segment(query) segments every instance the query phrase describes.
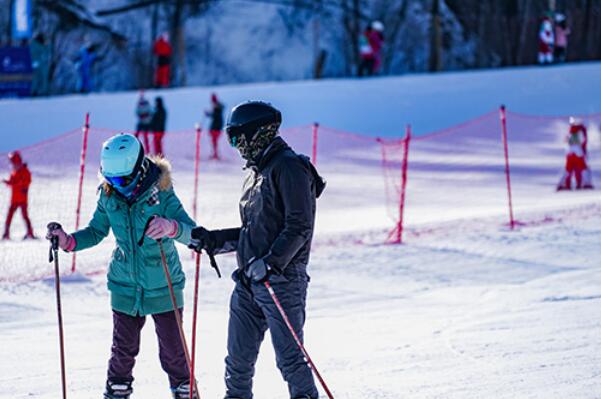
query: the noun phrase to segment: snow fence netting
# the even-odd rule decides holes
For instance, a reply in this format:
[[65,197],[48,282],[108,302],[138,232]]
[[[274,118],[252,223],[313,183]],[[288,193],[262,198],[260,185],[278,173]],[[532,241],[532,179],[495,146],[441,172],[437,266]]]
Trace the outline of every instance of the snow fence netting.
[[[396,224],[389,236],[389,242],[398,242],[403,179],[403,163],[407,152],[406,184],[403,223],[408,237],[414,237],[430,231],[433,223],[445,223],[445,228],[452,229],[453,221],[469,218],[492,218],[501,227],[510,226],[509,190],[507,179],[501,110],[495,110],[472,120],[443,130],[421,135],[413,133],[406,147],[407,139],[394,142],[382,142],[382,154],[388,214]],[[546,206],[562,207],[565,198],[555,195],[555,187],[564,170],[566,147],[566,136],[569,130],[569,116],[541,116],[525,115],[508,111],[506,115],[508,143],[508,158],[513,216],[517,225],[534,223],[538,221],[520,221],[519,213],[540,210],[541,199],[545,198]],[[575,117],[587,127],[589,148],[587,160],[593,171],[593,182],[599,181],[599,160],[601,113]]]
[[[339,237],[343,233],[376,229],[383,233],[391,223],[385,212],[383,182],[381,178],[381,149],[377,139],[348,133],[319,126],[307,125],[299,127],[282,129],[281,134],[296,151],[316,160],[319,172],[328,182],[327,188],[318,206],[317,236],[321,243],[332,244],[356,237]],[[20,217],[16,214],[11,231],[14,239],[1,245],[21,246],[23,250],[17,259],[0,256],[0,281],[25,282],[51,276],[53,270],[48,262],[48,244],[43,238],[48,221],[59,221],[68,233],[75,229],[81,166],[80,162],[85,129],[77,128],[54,138],[20,150],[32,173],[33,181],[30,190],[30,214],[37,234],[41,239],[33,243],[20,241],[23,234]],[[210,133],[201,130],[196,221],[209,228],[221,228],[239,225],[238,200],[245,175],[244,164],[237,151],[228,145],[223,133],[220,138],[219,147],[220,161],[213,161]],[[190,129],[183,131],[167,132],[164,137],[163,147],[166,158],[170,161],[175,190],[189,214],[193,217],[195,180],[196,130]],[[102,143],[113,135],[121,132],[134,134],[134,131],[99,128],[94,126],[92,117],[92,124],[88,131],[81,199],[79,228],[85,227],[94,213],[98,196],[100,152]],[[110,236],[94,248],[78,253],[76,271],[87,275],[104,273],[114,247],[114,240]],[[74,255],[60,252],[60,265],[62,273],[70,273]],[[5,154],[1,154],[0,172],[4,175],[10,173]],[[7,207],[10,197],[8,190],[2,190],[0,199],[3,207]],[[185,261],[191,261],[189,251],[180,246],[180,257]],[[148,139],[153,151],[152,133]]]
[[[349,133],[323,126],[311,125],[282,129],[281,134],[296,151],[312,158],[321,174],[327,181],[327,188],[318,202],[315,245],[397,242],[403,183],[403,162],[407,160],[404,211],[405,237],[412,239],[431,230],[435,225],[453,229],[453,221],[469,218],[487,218],[504,229],[509,220],[504,150],[499,112],[495,110],[463,124],[428,134],[413,133],[407,142],[403,127],[399,127],[399,137],[382,139]],[[194,194],[195,178],[196,130],[192,129],[165,133],[164,153],[171,162],[175,190],[189,214],[193,215],[195,197],[197,205],[196,221],[210,229],[239,225],[238,200],[245,173],[241,170],[244,165],[236,150],[227,145],[224,135],[220,139],[220,161],[210,160],[212,154],[210,134],[201,130],[198,198]],[[533,116],[507,112],[508,145],[515,218],[520,221],[520,212],[538,208],[540,198],[552,196],[565,163],[565,136],[568,130],[568,116],[554,117]],[[83,135],[81,127],[21,150],[34,175],[30,193],[30,214],[38,236],[44,236],[46,222],[53,220],[60,221],[68,232],[75,228],[81,154]],[[25,231],[17,214],[12,227],[13,240],[0,245],[19,246],[19,258],[7,256],[16,251],[0,251],[0,280],[19,282],[35,280],[49,275],[53,272],[47,261],[48,245],[43,239],[35,243],[19,241]],[[86,225],[96,207],[100,148],[103,141],[121,131],[94,127],[93,120],[89,133],[82,193],[80,228]],[[109,238],[97,246],[78,255],[77,270],[85,274],[104,273],[115,242]],[[589,130],[589,162],[592,166],[594,183],[599,181],[600,114],[580,117]],[[61,268],[65,273],[71,271],[72,255],[61,253]],[[9,190],[0,190],[0,201],[4,213],[9,201]],[[0,171],[5,177],[10,171],[3,153]],[[180,256],[185,261],[192,262],[186,248],[180,247]],[[561,196],[552,197],[558,207],[563,205]]]

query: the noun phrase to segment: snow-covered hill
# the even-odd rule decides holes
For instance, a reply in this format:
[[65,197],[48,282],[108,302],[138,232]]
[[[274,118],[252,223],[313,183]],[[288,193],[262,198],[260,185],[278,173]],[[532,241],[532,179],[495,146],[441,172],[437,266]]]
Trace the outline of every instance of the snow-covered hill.
[[[601,274],[601,204],[598,191],[554,192],[557,175],[563,164],[562,134],[567,130],[566,118],[542,118],[509,114],[510,148],[516,217],[523,224],[514,232],[507,228],[505,180],[498,114],[492,113],[466,125],[412,142],[409,163],[406,245],[384,245],[397,204],[388,205],[378,143],[325,130],[318,152],[318,168],[329,184],[318,204],[317,229],[309,271],[311,276],[305,338],[309,352],[338,399],[463,398],[569,398],[595,399],[601,396],[600,328]],[[399,132],[406,121],[412,120],[420,132],[441,128],[493,109],[502,101],[515,110],[546,114],[597,111],[599,64],[366,80],[311,82],[219,88],[229,106],[250,95],[271,100],[283,109],[288,127],[318,120],[328,126],[374,134]],[[38,278],[51,272],[46,241],[0,242],[0,397],[54,399],[60,395],[58,344],[53,285]],[[110,236],[98,247],[78,254],[78,268],[91,274],[85,281],[63,283],[63,297],[69,392],[72,397],[87,399],[102,395],[111,336],[111,315],[104,271],[115,242]],[[1,124],[10,116],[18,137],[37,130],[44,138],[77,125],[88,108],[97,124],[115,128],[132,127],[134,93],[115,94],[0,103]],[[48,221],[57,220],[72,229],[77,185],[79,137],[71,136],[25,151],[34,171],[30,208],[38,235]],[[201,281],[198,351],[199,386],[204,399],[223,396],[223,359],[225,355],[228,299],[233,283],[227,278],[218,280],[203,257]],[[235,151],[224,147],[225,162],[207,162],[208,149],[203,141],[198,222],[210,228],[227,227],[238,224],[237,201],[244,173]],[[167,380],[159,365],[153,327],[144,329],[141,353],[135,368],[135,398],[169,397]],[[191,135],[180,133],[167,138],[166,152],[174,161],[175,189],[189,211],[192,199]],[[171,129],[189,128],[211,88],[162,91],[172,108]],[[255,396],[262,399],[280,399],[288,396],[276,367],[268,336],[257,364]],[[97,148],[108,131],[96,130],[92,138],[82,213],[85,222],[95,207]],[[303,153],[310,147],[310,127],[284,130],[286,138]],[[597,184],[601,183],[599,147],[591,146],[590,158]],[[194,266],[187,249],[178,247],[190,283]],[[225,276],[236,267],[234,256],[218,258]],[[185,326],[190,329],[192,286],[187,284]],[[598,115],[585,120],[595,137],[600,121]],[[18,239],[24,232],[17,216],[12,235]],[[398,177],[398,165],[392,148],[392,178]],[[59,255],[65,272],[70,266],[70,255]],[[1,190],[0,207],[7,205],[8,191]]]
[[[287,82],[215,87],[202,87],[148,92],[148,96],[162,95],[169,113],[168,130],[191,129],[195,122],[203,121],[203,110],[208,109],[210,93],[216,90],[228,108],[246,99],[260,99],[271,101],[284,112],[284,127],[305,125],[317,121],[327,126],[368,135],[393,137],[402,135],[405,124],[411,123],[418,134],[445,128],[495,109],[501,104],[506,104],[509,110],[533,114],[556,115],[583,114],[601,111],[600,88],[595,82],[601,82],[601,63],[590,63],[541,68],[537,67],[454,73],[413,75],[385,78]],[[85,112],[90,111],[92,126],[116,129],[133,129],[135,125],[134,110],[138,92],[108,94],[76,95],[45,99],[0,101],[0,152],[22,147],[59,134],[82,125]]]

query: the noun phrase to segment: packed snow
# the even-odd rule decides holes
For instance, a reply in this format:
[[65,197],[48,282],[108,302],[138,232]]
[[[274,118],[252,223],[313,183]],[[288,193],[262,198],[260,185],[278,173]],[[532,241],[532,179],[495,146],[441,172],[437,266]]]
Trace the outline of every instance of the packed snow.
[[[317,229],[309,271],[311,276],[305,333],[306,347],[336,398],[597,398],[601,396],[601,344],[599,340],[601,288],[601,202],[597,191],[554,192],[564,160],[563,134],[567,131],[567,118],[542,118],[508,113],[515,216],[520,223],[514,232],[507,225],[507,199],[499,119],[496,111],[456,128],[413,141],[410,150],[404,245],[385,244],[388,232],[394,227],[400,150],[390,144],[391,168],[383,177],[380,159],[381,149],[377,141],[345,135],[328,127],[363,132],[390,131],[404,125],[413,109],[422,129],[447,126],[482,114],[502,102],[523,104],[522,112],[557,114],[567,96],[580,102],[567,104],[562,113],[588,113],[597,103],[590,79],[601,72],[599,63],[580,66],[350,81],[223,87],[229,106],[241,98],[267,96],[289,116],[284,135],[300,152],[311,153],[311,121],[323,121],[316,165],[329,184],[318,204]],[[19,241],[24,232],[18,214],[13,222],[12,241],[0,243],[0,336],[2,347],[0,366],[0,398],[55,398],[61,395],[55,296],[46,241]],[[111,236],[96,248],[78,253],[79,275],[70,277],[71,254],[59,254],[65,276],[62,287],[69,397],[99,398],[103,390],[111,337],[111,313],[104,271],[114,244]],[[38,236],[48,221],[59,220],[70,231],[74,225],[80,136],[75,133],[23,152],[33,171],[30,209]],[[225,277],[218,280],[204,256],[202,262],[198,347],[199,387],[203,398],[222,397],[229,297],[234,283],[226,276],[236,267],[233,255],[217,257]],[[0,103],[0,121],[18,127],[20,136],[40,128],[57,133],[77,125],[83,111],[93,104],[93,114],[109,128],[132,128],[131,107],[137,93]],[[244,173],[238,156],[231,148],[222,148],[224,161],[210,163],[208,143],[203,139],[197,221],[209,228],[230,227],[238,223],[237,202]],[[159,364],[154,330],[149,319],[134,373],[134,398],[169,398],[168,381]],[[167,137],[166,154],[173,162],[176,191],[190,213],[193,196],[193,134],[182,132]],[[267,336],[256,367],[255,396],[261,399],[287,398],[287,389],[278,372],[270,340]],[[551,76],[573,82],[586,93],[579,97],[563,86],[552,92],[541,83],[504,97],[491,91],[493,74],[502,74],[508,83]],[[171,128],[187,128],[194,121],[195,99],[204,98],[211,88],[163,91],[167,101],[185,108],[170,114]],[[94,209],[99,142],[112,132],[93,129],[83,197],[82,224]],[[184,326],[190,334],[194,264],[189,250],[179,246],[188,280]],[[601,184],[598,138],[600,117],[585,119],[592,139],[590,158],[596,184]],[[406,108],[393,113],[407,93],[397,93],[401,86],[416,89]],[[438,106],[421,109],[437,87],[441,93],[431,100]],[[0,191],[0,205],[7,207],[8,190]],[[35,119],[45,109],[45,121]],[[309,91],[319,100],[310,101]]]
[[[168,112],[167,125],[170,131],[190,130],[196,122],[206,123],[203,113],[209,106],[210,93],[216,91],[228,110],[239,102],[251,99],[263,99],[277,104],[284,114],[283,127],[294,127],[316,122],[343,130],[372,136],[402,137],[406,123],[412,124],[416,133],[421,134],[445,128],[479,116],[504,104],[512,111],[541,115],[587,114],[601,112],[600,89],[594,82],[601,82],[601,68],[597,62],[541,68],[529,67],[471,72],[460,72],[363,79],[342,79],[237,85],[231,86],[185,88],[162,91],[146,91],[148,97],[162,95]],[[116,129],[134,129],[136,121],[134,113],[138,92],[90,94],[89,96],[70,95],[48,99],[22,100],[4,100],[0,102],[0,130],[4,133],[0,144],[0,151],[4,152],[35,143],[81,126],[86,112],[90,112],[92,126]]]

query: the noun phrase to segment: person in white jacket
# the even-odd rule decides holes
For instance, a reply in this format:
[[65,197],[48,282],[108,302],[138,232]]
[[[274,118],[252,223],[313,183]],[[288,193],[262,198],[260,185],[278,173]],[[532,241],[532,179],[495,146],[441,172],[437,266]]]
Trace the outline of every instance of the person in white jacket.
[[553,47],[555,42],[555,38],[552,20],[548,17],[544,17],[541,24],[539,34],[539,40],[538,63],[542,65],[553,63]]

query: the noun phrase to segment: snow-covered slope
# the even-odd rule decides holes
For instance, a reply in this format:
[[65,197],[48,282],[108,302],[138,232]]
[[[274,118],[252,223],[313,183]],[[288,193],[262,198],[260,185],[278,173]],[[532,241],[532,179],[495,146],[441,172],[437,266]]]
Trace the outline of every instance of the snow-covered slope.
[[[189,88],[146,93],[150,96],[162,95],[169,113],[168,130],[190,129],[203,118],[203,111],[208,108],[210,92],[217,91],[228,108],[248,99],[261,99],[270,101],[283,110],[285,127],[304,125],[317,121],[326,126],[373,136],[402,136],[405,124],[411,123],[418,134],[444,128],[474,117],[506,104],[509,110],[534,114],[556,115],[581,114],[601,111],[599,85],[594,82],[601,82],[601,63],[587,64],[465,72],[366,79],[349,79],[256,84],[234,86]],[[82,125],[85,113],[90,111],[92,126],[120,129],[133,129],[135,125],[134,111],[137,92],[107,94],[77,95],[46,99],[24,100],[8,100],[0,102],[0,152],[22,147],[59,134]]]
[[[566,130],[566,119],[535,118],[509,114],[510,148],[516,217],[522,224],[515,232],[506,228],[506,196],[498,116],[492,113],[464,126],[412,142],[406,213],[406,245],[382,244],[394,222],[387,216],[397,208],[388,206],[377,143],[324,130],[318,153],[318,167],[329,183],[319,203],[315,244],[309,268],[311,274],[305,339],[308,350],[338,399],[461,398],[598,398],[601,394],[600,329],[601,273],[601,204],[598,191],[554,192],[557,174],[563,163],[563,144],[559,138]],[[392,87],[418,87],[419,80],[440,79],[443,96],[436,97],[460,114],[440,112],[441,118],[433,121],[416,105],[428,97],[423,93],[406,106],[431,124],[467,119],[499,103],[484,93],[507,92],[497,77],[516,89],[527,75],[554,77],[555,82],[565,82],[561,72],[569,71],[569,82],[580,82],[580,97],[566,87],[551,90],[542,83],[522,98],[515,92],[511,98],[532,112],[556,113],[568,97],[581,104],[565,111],[584,113],[596,104],[595,87],[588,87],[580,75],[597,76],[598,65],[556,68],[350,81],[233,87],[221,89],[229,104],[256,90],[278,104],[291,116],[290,125],[311,122],[314,111],[333,118],[323,123],[345,128],[353,122],[368,127],[379,121],[389,124],[391,106],[370,108],[367,117],[356,113],[364,108],[349,94],[362,85],[381,95],[382,104],[402,98]],[[0,241],[0,397],[52,399],[61,395],[56,320],[53,285],[38,278],[51,273],[45,241]],[[78,269],[91,273],[87,280],[62,284],[69,390],[72,398],[99,398],[103,387],[111,337],[111,315],[104,271],[115,243],[111,236],[97,247],[78,254]],[[74,225],[79,137],[71,136],[25,152],[34,170],[30,209],[38,235],[49,220],[59,220],[69,229]],[[199,385],[204,399],[223,396],[223,359],[225,355],[228,299],[233,283],[227,278],[218,280],[203,257],[198,341]],[[224,147],[225,162],[207,162],[208,148],[203,141],[198,222],[210,228],[227,227],[238,224],[237,201],[244,173],[236,153]],[[96,114],[113,115],[115,123],[132,125],[131,104],[134,93],[0,104],[2,115],[36,113],[46,104],[46,127],[61,126],[65,119],[78,119],[86,104],[98,103]],[[168,397],[167,380],[159,365],[153,327],[144,329],[141,353],[135,368],[135,398]],[[179,134],[167,139],[166,154],[174,160],[175,188],[187,209],[192,209],[191,135]],[[277,370],[268,336],[257,364],[255,396],[262,399],[280,399],[288,396]],[[94,209],[97,154],[91,151],[82,212],[84,223]],[[310,132],[308,128],[285,130],[285,136],[299,151],[308,152]],[[163,93],[192,110],[189,102],[205,89],[191,89]],[[194,266],[187,249],[179,247],[189,283],[192,279]],[[233,255],[218,257],[225,277],[236,267]],[[190,332],[192,287],[187,284],[185,326]],[[590,160],[594,171],[601,171],[599,147],[591,146]],[[171,123],[186,128],[192,120],[173,112]],[[305,101],[311,86],[324,90],[314,101]],[[108,132],[97,130],[90,144],[93,150]],[[13,228],[13,238],[24,234],[18,216]],[[487,89],[462,91],[456,79],[464,83]],[[70,255],[60,254],[64,271],[70,267]],[[1,190],[0,206],[7,206],[8,192]],[[595,133],[599,116],[586,121]],[[393,178],[398,172],[392,148]],[[355,103],[350,114],[341,106]],[[323,101],[330,96],[339,102]]]

